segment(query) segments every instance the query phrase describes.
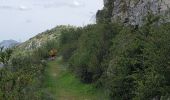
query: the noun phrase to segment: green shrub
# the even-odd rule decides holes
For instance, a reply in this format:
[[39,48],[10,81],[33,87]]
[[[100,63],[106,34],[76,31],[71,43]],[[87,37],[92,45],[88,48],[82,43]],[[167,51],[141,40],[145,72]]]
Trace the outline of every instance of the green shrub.
[[117,30],[111,27],[116,27],[114,26],[113,26],[105,24],[100,24],[98,25],[91,25],[84,27],[83,33],[79,39],[78,44],[78,48],[74,53],[74,54],[71,58],[69,64],[70,69],[75,72],[76,75],[84,82],[89,83],[94,82],[98,80],[102,74],[104,70],[102,63],[104,60],[105,56],[109,54],[109,48],[111,45],[111,40],[116,33]]

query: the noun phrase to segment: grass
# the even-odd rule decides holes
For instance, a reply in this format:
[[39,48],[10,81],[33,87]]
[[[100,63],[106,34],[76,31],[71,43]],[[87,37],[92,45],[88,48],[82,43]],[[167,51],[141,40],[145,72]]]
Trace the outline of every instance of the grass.
[[77,79],[74,75],[67,70],[67,66],[62,63],[62,59],[61,58],[57,58],[55,61],[51,61],[48,63],[48,67],[46,71],[46,82],[44,83],[48,91],[53,94],[54,99],[57,100],[107,100],[102,91],[95,88],[94,87],[92,84],[84,84]]

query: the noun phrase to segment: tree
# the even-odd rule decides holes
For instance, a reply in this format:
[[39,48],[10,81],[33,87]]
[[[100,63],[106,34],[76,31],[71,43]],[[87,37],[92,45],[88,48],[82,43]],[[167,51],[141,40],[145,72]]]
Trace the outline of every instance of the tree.
[[4,47],[1,47],[0,50],[0,62],[4,64],[8,64],[8,60],[9,61],[13,51],[11,48],[4,49]]

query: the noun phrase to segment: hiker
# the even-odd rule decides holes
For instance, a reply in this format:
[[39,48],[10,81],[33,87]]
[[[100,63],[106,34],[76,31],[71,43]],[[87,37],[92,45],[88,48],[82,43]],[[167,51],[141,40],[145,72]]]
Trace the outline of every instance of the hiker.
[[51,51],[50,49],[49,56],[50,54],[50,59],[53,60],[55,59],[57,52],[57,50],[56,49],[52,49]]

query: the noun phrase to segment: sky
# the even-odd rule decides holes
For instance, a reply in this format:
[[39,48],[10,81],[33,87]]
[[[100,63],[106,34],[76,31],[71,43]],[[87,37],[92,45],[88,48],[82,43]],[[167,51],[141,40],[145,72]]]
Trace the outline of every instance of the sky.
[[95,22],[95,15],[97,11],[103,8],[103,0],[0,0],[0,41],[5,40],[13,39],[18,41],[23,42],[36,35],[37,34],[42,32],[48,29],[50,29],[58,25],[66,25],[83,26]]

